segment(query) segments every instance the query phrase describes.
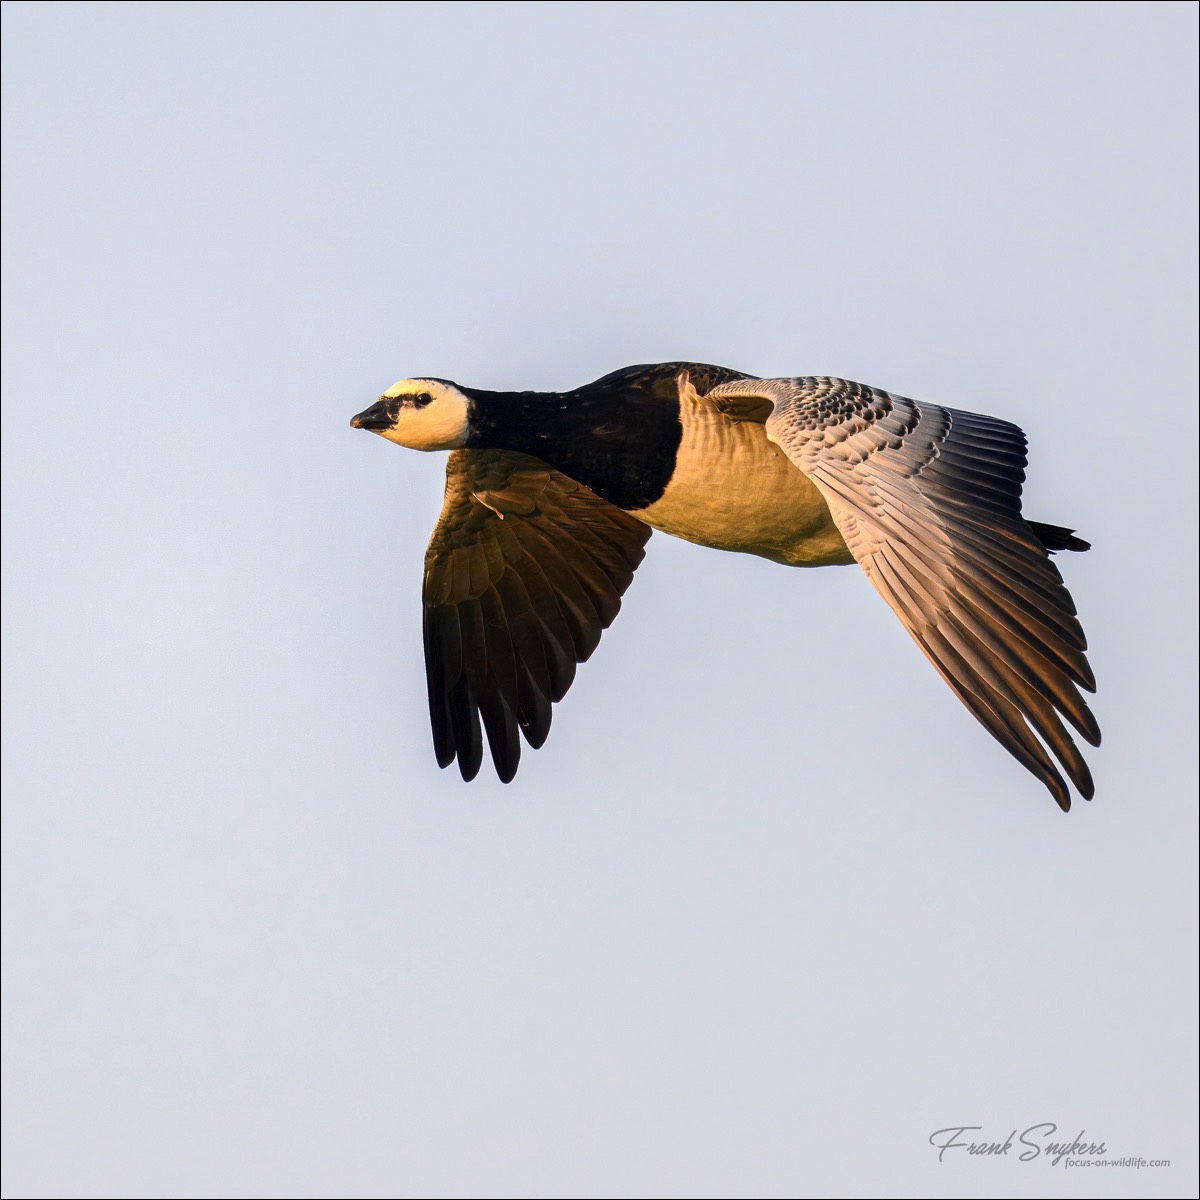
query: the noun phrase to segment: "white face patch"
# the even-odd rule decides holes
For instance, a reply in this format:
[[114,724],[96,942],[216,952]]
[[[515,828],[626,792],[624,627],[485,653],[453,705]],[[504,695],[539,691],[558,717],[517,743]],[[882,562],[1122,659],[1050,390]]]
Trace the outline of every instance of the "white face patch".
[[468,398],[453,385],[433,380],[408,379],[394,383],[380,399],[400,400],[395,422],[391,428],[378,431],[383,437],[405,447],[430,451],[457,449],[465,444],[468,428]]

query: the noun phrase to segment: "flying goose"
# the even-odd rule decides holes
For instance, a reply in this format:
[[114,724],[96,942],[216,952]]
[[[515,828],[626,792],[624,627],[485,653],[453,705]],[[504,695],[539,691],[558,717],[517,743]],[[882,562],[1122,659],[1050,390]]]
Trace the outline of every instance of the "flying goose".
[[476,777],[483,755],[481,724],[500,780],[511,781],[521,756],[518,730],[535,750],[548,736],[552,711],[617,614],[653,528],[713,548],[752,553],[792,567],[857,563],[956,695],[984,727],[1069,809],[1070,792],[1047,746],[1082,797],[1093,797],[1093,780],[1062,719],[1095,747],[1100,731],[1079,689],[1096,690],[1076,609],[1049,553],[1090,548],[1069,529],[1024,520],[1020,505],[1027,441],[1019,427],[999,419],[927,404],[846,380],[824,376],[764,379],[713,365],[675,362],[628,367],[567,393],[482,391],[434,377],[402,379],[350,423],[406,447],[450,453],[444,504],[425,557],[423,638],[434,747],[440,767],[457,761],[464,781]]

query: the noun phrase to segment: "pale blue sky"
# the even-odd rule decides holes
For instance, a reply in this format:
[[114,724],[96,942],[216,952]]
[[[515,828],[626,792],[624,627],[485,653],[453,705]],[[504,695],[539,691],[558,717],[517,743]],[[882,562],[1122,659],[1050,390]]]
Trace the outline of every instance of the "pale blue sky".
[[[1196,14],[1195,5],[73,5],[4,5],[5,1196],[176,1196],[1190,1196],[1195,1194]],[[569,387],[629,363],[693,357],[761,374],[832,373],[1019,422],[1031,440],[1028,515],[1078,528],[1096,547],[1060,563],[1090,636],[1105,746],[1091,755],[1098,798],[1067,815],[960,707],[856,569],[791,570],[654,536],[623,611],[511,787],[436,770],[427,726],[418,611],[422,552],[440,504],[443,464],[349,429],[346,421],[397,378],[425,372],[483,387]],[[1112,1154],[1172,1159],[1169,1170],[1091,1170],[936,1156],[929,1134],[962,1123],[997,1138],[1046,1120],[1105,1140]]]

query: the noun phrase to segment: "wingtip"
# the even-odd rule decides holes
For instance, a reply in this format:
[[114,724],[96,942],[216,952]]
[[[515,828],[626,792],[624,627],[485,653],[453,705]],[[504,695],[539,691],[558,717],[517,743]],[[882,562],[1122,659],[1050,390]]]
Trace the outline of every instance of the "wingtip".
[[[1063,813],[1070,813],[1072,805],[1072,799],[1070,793],[1064,788],[1060,789],[1051,785],[1050,790],[1058,806]],[[1091,802],[1095,794],[1095,785],[1089,774],[1085,779],[1076,781],[1076,785],[1080,795],[1084,801]]]

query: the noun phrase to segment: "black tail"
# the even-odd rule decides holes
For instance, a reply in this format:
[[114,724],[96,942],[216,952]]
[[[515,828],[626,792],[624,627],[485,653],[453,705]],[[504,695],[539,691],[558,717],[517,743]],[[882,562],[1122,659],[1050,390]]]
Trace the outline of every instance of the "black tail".
[[1047,551],[1051,553],[1064,550],[1073,551],[1085,551],[1091,548],[1090,543],[1080,538],[1074,536],[1075,531],[1070,529],[1031,521],[1027,522],[1033,530]]

